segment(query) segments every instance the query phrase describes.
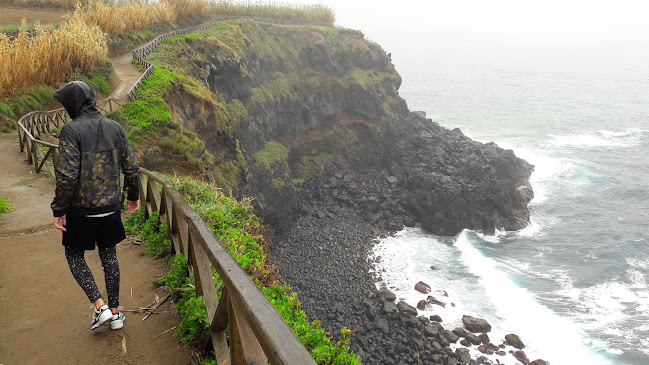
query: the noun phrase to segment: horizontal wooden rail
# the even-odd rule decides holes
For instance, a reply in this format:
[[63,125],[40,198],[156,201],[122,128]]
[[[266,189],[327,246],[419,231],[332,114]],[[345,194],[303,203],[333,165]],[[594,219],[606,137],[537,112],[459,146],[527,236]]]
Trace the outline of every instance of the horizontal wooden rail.
[[[201,218],[185,201],[171,183],[148,170],[140,167],[140,199],[147,218],[154,212],[159,212],[161,221],[167,224],[175,252],[182,253],[187,257],[195,282],[197,294],[204,297],[210,324],[209,330],[218,364],[229,362],[236,364],[314,364],[316,363],[293,332],[268,300]],[[218,300],[212,273],[213,267],[224,283],[224,289],[220,300]],[[225,331],[229,327],[229,349]]]
[[[34,171],[39,174],[44,166],[50,173],[54,178],[57,161],[58,145],[42,141],[43,135],[50,133],[54,130],[60,128],[70,120],[68,114],[63,107],[50,111],[37,111],[26,114],[18,120],[18,135],[20,151],[25,153],[27,162],[34,165]],[[123,105],[126,98],[125,94],[105,99],[102,99],[97,102],[97,108],[105,113],[110,112]],[[52,167],[51,170],[48,161],[51,161]]]

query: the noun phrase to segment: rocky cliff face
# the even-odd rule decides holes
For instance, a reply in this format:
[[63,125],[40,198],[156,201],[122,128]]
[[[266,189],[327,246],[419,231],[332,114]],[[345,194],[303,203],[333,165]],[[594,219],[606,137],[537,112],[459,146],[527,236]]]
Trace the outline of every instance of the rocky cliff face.
[[332,28],[272,25],[243,19],[220,24],[215,30],[200,35],[175,39],[164,52],[174,56],[169,67],[201,80],[219,99],[216,113],[193,113],[186,99],[175,95],[166,99],[176,118],[203,136],[210,152],[217,157],[214,175],[230,177],[216,180],[237,192],[256,197],[265,221],[280,231],[291,226],[306,204],[313,201],[350,206],[358,210],[369,223],[394,229],[404,224],[420,223],[425,229],[440,235],[455,235],[465,227],[491,233],[496,229],[516,230],[524,227],[529,219],[527,204],[533,196],[528,180],[533,166],[493,144],[481,144],[466,137],[458,130],[449,131],[418,113],[411,113],[397,93],[401,80],[384,51],[357,31]]
[[176,120],[200,136],[216,162],[203,175],[235,193],[254,197],[264,221],[277,231],[270,253],[284,280],[291,284],[300,297],[310,318],[322,320],[324,328],[336,334],[343,325],[358,331],[352,340],[352,348],[366,363],[455,364],[456,357],[442,333],[443,326],[408,314],[416,308],[401,310],[375,290],[367,259],[373,237],[417,224],[438,235],[454,235],[466,228],[492,233],[497,229],[518,230],[530,222],[527,206],[533,195],[528,179],[534,167],[492,143],[482,144],[464,136],[460,130],[447,130],[418,112],[410,112],[398,93],[401,80],[384,51],[356,31],[333,28],[271,25],[242,19],[221,23],[210,31],[169,40],[152,55],[152,61],[196,81],[200,88],[178,82],[164,98]]

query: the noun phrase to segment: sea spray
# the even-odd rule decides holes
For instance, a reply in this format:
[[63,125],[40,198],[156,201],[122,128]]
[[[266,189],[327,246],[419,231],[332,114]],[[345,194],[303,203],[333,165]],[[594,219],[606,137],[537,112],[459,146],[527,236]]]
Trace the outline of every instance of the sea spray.
[[[433,290],[430,294],[447,306],[430,305],[419,314],[427,316],[437,314],[442,317],[445,328],[450,329],[462,326],[461,317],[465,314],[487,319],[492,325],[491,342],[497,344],[509,333],[518,333],[527,345],[526,352],[530,359],[543,358],[554,364],[581,363],[588,364],[612,364],[595,352],[603,352],[603,344],[596,343],[585,335],[578,325],[559,315],[537,301],[534,295],[527,290],[516,285],[495,260],[484,256],[471,242],[481,240],[474,232],[464,231],[455,239],[434,236],[414,228],[408,228],[395,236],[386,238],[374,247],[374,259],[379,257],[374,274],[382,279],[376,287],[384,285],[397,294],[398,300],[404,300],[413,306],[427,297],[413,289],[417,281],[425,281]],[[516,360],[509,355],[499,360],[505,364],[517,364]],[[474,358],[483,354],[472,348]]]

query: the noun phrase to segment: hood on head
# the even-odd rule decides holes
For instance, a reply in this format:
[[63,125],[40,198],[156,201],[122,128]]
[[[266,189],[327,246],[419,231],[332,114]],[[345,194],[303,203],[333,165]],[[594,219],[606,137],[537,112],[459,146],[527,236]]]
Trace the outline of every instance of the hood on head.
[[96,102],[97,98],[95,89],[87,83],[82,81],[73,81],[68,83],[53,93],[53,97],[59,101],[64,107],[72,119],[76,118],[85,111],[92,111],[96,110]]

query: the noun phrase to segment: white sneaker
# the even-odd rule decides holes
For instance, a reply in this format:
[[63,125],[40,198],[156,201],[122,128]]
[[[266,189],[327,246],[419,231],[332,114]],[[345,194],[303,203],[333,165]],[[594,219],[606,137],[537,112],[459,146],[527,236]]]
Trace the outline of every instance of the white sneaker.
[[94,311],[91,324],[91,330],[93,330],[97,328],[108,321],[109,320],[113,318],[113,316],[108,306],[104,305],[99,308],[99,309]]
[[112,316],[111,324],[111,329],[116,330],[123,328],[123,323],[125,320],[125,315],[121,312],[119,312],[119,313]]

